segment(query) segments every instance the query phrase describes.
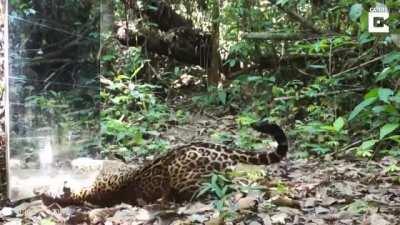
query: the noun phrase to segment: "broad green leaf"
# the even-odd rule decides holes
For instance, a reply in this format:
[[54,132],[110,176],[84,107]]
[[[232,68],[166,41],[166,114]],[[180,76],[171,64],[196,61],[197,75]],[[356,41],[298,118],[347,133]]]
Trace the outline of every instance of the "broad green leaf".
[[333,125],[336,131],[338,131],[342,130],[343,127],[345,123],[344,119],[341,117],[337,118],[334,122]]
[[222,104],[223,105],[225,105],[227,100],[227,92],[222,90],[220,91],[218,91],[218,97],[220,101]]
[[392,101],[396,103],[400,103],[400,95],[398,94],[397,94],[391,98]]
[[350,114],[348,121],[349,119],[349,121],[353,119],[355,117],[363,110],[368,106],[375,102],[378,99],[375,97],[371,97],[373,98],[368,98],[363,101],[356,106]]
[[289,0],[279,0],[275,3],[278,5],[284,6]]
[[379,96],[378,92],[379,94],[379,88],[374,88],[370,90],[369,91],[366,95],[365,93],[364,99],[373,98],[373,97],[377,97]]
[[255,118],[249,115],[240,115],[236,120],[237,123],[242,126],[246,126],[252,124],[257,121]]
[[365,141],[361,144],[360,148],[363,150],[367,150],[372,148],[378,141],[379,140],[373,139],[371,140]]
[[385,112],[390,114],[398,116],[399,114],[397,108],[391,104],[386,104],[385,107]]
[[373,153],[372,155],[373,152],[372,149],[365,149],[367,150],[363,149],[365,150],[361,149],[359,149],[356,151],[356,155],[362,157],[372,157]]
[[372,109],[373,112],[377,114],[384,112],[386,107],[382,105],[377,105],[379,106],[374,106]]
[[329,131],[335,131],[333,132],[337,131],[335,127],[333,126],[328,125],[325,125],[320,127],[322,130]]
[[136,69],[135,70],[132,75],[132,77],[136,77],[136,76],[141,70],[144,66],[144,64],[142,64]]
[[379,88],[378,95],[379,95],[379,99],[384,102],[388,103],[388,101],[389,97],[393,95],[394,93],[395,92],[391,89],[385,88]]
[[138,131],[135,131],[134,134],[134,138],[133,136],[134,143],[138,145],[142,144],[144,140],[143,141],[143,136],[142,132]]
[[351,6],[349,16],[352,21],[356,22],[358,18],[362,15],[363,9],[363,8],[362,4],[356,3]]
[[[363,10],[361,15],[360,18],[360,30],[362,31],[366,31],[368,28],[368,12],[364,10]],[[370,40],[374,40],[374,38],[371,34]]]
[[227,194],[229,186],[224,186],[222,189],[222,195],[225,196]]
[[220,180],[227,182],[229,182],[229,181],[225,176],[221,175],[217,175]]
[[400,52],[394,51],[390,53],[385,56],[382,61],[385,64],[389,64],[396,63],[400,62]]
[[115,55],[107,54],[109,55],[104,55],[102,58],[103,61],[110,61],[115,59]]
[[391,72],[391,68],[389,67],[384,68],[382,71],[381,71],[376,79],[376,81],[380,81],[385,79],[389,74]]
[[387,138],[394,141],[396,141],[399,145],[400,143],[400,135],[394,135]]
[[213,187],[214,189],[215,194],[220,198],[224,197],[223,196],[223,193],[221,188],[217,185]]
[[234,67],[236,64],[236,60],[231,60],[230,59],[229,64],[230,67]]
[[397,123],[388,123],[386,124],[382,127],[380,129],[380,135],[379,139],[383,139],[386,136],[391,133],[399,127],[399,124]]
[[365,32],[360,35],[359,34],[358,40],[360,43],[361,44],[365,44],[375,40],[375,37],[370,33],[367,31],[365,31]]
[[218,176],[215,174],[213,174],[211,178],[211,183],[213,186],[217,186],[217,182]]
[[206,192],[209,192],[212,188],[209,186],[207,186],[203,188],[198,192],[197,197],[203,196]]

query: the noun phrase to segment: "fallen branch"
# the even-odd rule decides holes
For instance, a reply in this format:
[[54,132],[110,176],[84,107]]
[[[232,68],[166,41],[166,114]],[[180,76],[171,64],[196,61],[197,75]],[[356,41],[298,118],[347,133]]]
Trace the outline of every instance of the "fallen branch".
[[341,34],[333,33],[328,33],[324,34],[320,33],[314,34],[316,33],[292,33],[272,32],[266,31],[264,32],[253,32],[245,33],[241,36],[246,39],[263,40],[271,40],[275,41],[288,40],[303,40],[307,41],[312,40],[319,39],[323,37],[325,38],[337,36]]
[[337,152],[343,152],[348,150],[356,146],[361,144],[363,141],[364,140],[358,140],[354,142],[345,146],[341,149]]
[[204,57],[211,55],[211,43],[209,35],[190,28],[184,28],[172,30],[165,32],[161,32],[157,30],[148,28],[137,27],[134,29],[126,30],[125,27],[119,27],[117,33],[117,38],[121,43],[126,44],[126,35],[129,35],[130,46],[141,46],[150,52],[171,57],[181,62],[194,65],[199,65],[205,67],[210,64],[211,56],[204,61]]
[[334,91],[330,92],[318,93],[313,96],[306,95],[292,96],[287,96],[274,98],[273,101],[278,101],[282,100],[282,101],[294,99],[310,98],[314,98],[319,97],[332,95],[343,94],[352,92],[363,91],[366,89],[364,88],[353,88],[355,89],[342,90]]
[[277,41],[284,40],[300,40],[308,37],[306,36],[308,35],[296,33],[286,33],[266,32],[251,32],[249,33],[244,33],[242,36],[243,38],[250,39],[272,40],[279,40]]
[[32,196],[34,197],[29,197],[21,199],[15,201],[11,201],[8,199],[0,201],[0,205],[6,206],[9,207],[15,207],[23,203],[37,201],[35,200],[40,200],[40,196]]
[[331,76],[334,78],[342,75],[343,74],[350,72],[354,70],[359,69],[361,68],[369,65],[384,58],[387,55],[382,55],[380,56],[375,58],[369,61],[363,63],[357,66],[350,68],[346,70],[333,75]]
[[302,26],[311,30],[316,33],[320,34],[323,33],[321,30],[316,27],[315,27],[313,23],[307,20],[293,11],[285,8],[281,5],[277,4],[275,4],[278,8],[279,9],[289,15],[295,22],[299,22]]

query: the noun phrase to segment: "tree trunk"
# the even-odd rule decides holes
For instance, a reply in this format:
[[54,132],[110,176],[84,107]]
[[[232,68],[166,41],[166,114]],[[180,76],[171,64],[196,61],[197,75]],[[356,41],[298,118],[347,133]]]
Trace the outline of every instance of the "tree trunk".
[[219,43],[219,38],[220,34],[219,29],[219,16],[220,4],[219,0],[213,0],[212,13],[212,31],[211,38],[212,42],[211,57],[211,63],[210,67],[208,71],[208,84],[217,86],[218,84],[221,80],[220,73],[220,64]]
[[101,31],[102,33],[107,32],[112,32],[114,24],[114,4],[111,4],[114,2],[107,0],[102,0],[101,5],[101,22]]

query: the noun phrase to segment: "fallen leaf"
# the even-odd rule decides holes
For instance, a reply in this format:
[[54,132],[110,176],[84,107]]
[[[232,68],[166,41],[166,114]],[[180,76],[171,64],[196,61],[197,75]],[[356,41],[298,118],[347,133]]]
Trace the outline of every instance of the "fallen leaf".
[[250,225],[262,225],[260,223],[256,221],[253,221],[248,224]]
[[285,213],[281,213],[277,214],[271,217],[271,220],[273,224],[286,224],[286,220],[288,217],[289,216]]
[[250,209],[256,207],[256,206],[258,202],[256,197],[246,197],[239,199],[237,203],[237,205],[239,209],[239,210],[243,210]]
[[332,197],[327,196],[323,198],[321,202],[321,205],[324,206],[330,206],[338,201],[337,199]]
[[370,225],[390,225],[391,223],[383,218],[383,216],[381,216],[381,215],[377,213],[374,213],[369,216],[368,221]]
[[301,210],[295,208],[282,206],[280,207],[276,208],[280,211],[278,212],[285,213],[290,216],[298,215],[302,215],[303,214]]
[[224,223],[224,221],[222,217],[218,215],[219,216],[215,216],[213,217],[208,221],[203,224],[207,225],[223,225]]
[[183,207],[180,207],[177,211],[178,214],[186,214],[190,215],[194,214],[203,213],[209,211],[213,211],[213,206],[212,208],[211,204],[205,204],[200,202],[196,202],[191,204],[190,204]]
[[191,215],[189,219],[190,219],[191,222],[198,222],[202,223],[208,220],[208,217],[206,215],[194,214],[192,215]]
[[325,214],[329,213],[329,209],[319,206],[315,208],[315,213],[318,214]]
[[303,207],[306,208],[312,208],[316,206],[317,200],[316,198],[310,197],[311,198],[307,198],[304,203]]
[[271,217],[267,214],[266,213],[262,213],[257,215],[261,218],[262,218],[264,225],[272,225]]
[[2,208],[0,212],[2,216],[9,217],[7,216],[12,216],[14,214],[14,210],[12,208],[8,207],[3,207],[5,208]]
[[12,220],[8,222],[4,223],[4,225],[22,225],[22,220],[20,219],[15,219],[17,220]]
[[271,202],[276,205],[279,206],[285,206],[299,209],[301,208],[300,203],[299,201],[291,199],[286,196],[279,196],[271,199]]

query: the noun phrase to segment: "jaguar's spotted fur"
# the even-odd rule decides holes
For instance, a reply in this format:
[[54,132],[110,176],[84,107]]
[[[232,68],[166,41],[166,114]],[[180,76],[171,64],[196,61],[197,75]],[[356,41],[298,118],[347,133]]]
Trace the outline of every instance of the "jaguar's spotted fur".
[[265,122],[255,123],[253,127],[258,131],[272,135],[279,144],[275,152],[253,152],[230,149],[226,146],[208,143],[197,142],[178,147],[141,168],[137,169],[127,165],[123,166],[116,170],[103,172],[97,178],[93,186],[76,193],[71,193],[65,192],[62,196],[54,197],[44,194],[43,193],[42,198],[45,202],[56,202],[62,205],[75,204],[86,202],[98,205],[111,205],[123,202],[136,205],[142,202],[153,202],[161,198],[165,200],[175,200],[177,201],[190,199],[193,195],[200,187],[204,177],[215,171],[222,171],[228,167],[241,163],[264,165],[278,162],[287,154],[288,146],[286,135],[279,126]]

